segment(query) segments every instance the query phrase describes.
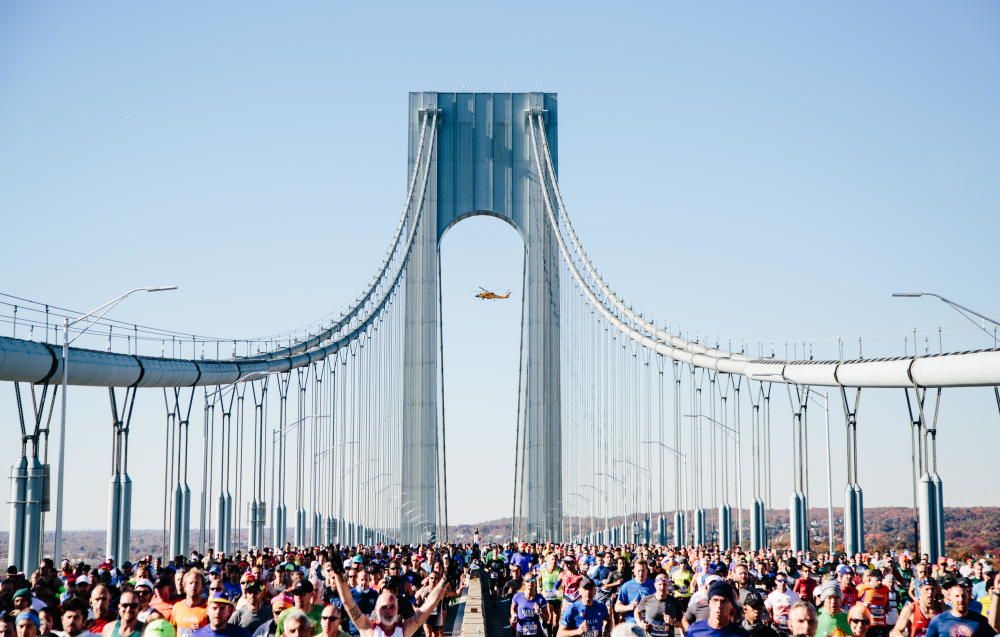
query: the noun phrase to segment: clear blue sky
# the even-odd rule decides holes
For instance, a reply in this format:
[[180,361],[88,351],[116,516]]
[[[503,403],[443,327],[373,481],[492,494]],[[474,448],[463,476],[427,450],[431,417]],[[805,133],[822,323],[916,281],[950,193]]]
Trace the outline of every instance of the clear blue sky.
[[[415,90],[556,91],[560,100],[560,178],[580,238],[608,281],[645,313],[710,340],[761,343],[813,340],[818,352],[834,353],[836,339],[864,337],[866,354],[898,353],[913,326],[927,334],[943,323],[945,350],[992,345],[938,302],[889,299],[891,291],[917,288],[943,293],[984,312],[998,314],[995,244],[1000,228],[1000,6],[993,2],[755,3],[428,2],[414,3],[99,2],[8,2],[0,6],[0,191],[2,291],[86,310],[129,287],[174,282],[179,292],[131,299],[114,316],[184,331],[239,337],[283,331],[335,311],[361,288],[382,256],[405,194],[407,92]],[[476,286],[519,289],[521,248],[515,233],[494,219],[473,219],[449,232],[443,247],[452,521],[475,521],[507,512],[511,486],[503,483],[485,499],[457,476],[483,465],[507,472],[512,457],[518,304],[481,304],[470,297]],[[1000,417],[989,391],[946,391],[941,414],[941,461],[947,504],[1000,504],[997,491],[977,487],[1000,435]],[[905,404],[899,390],[865,394],[860,414],[861,478],[869,505],[909,504],[909,490],[884,476],[909,473]],[[73,390],[72,469],[85,478],[69,482],[68,527],[103,527],[110,434],[105,395],[97,390]],[[156,461],[163,427],[162,396],[140,394],[133,443],[152,459],[132,476],[146,494],[136,505],[136,528],[159,526],[161,474]],[[10,386],[0,389],[0,418],[13,436],[16,415]],[[843,458],[841,414],[834,410],[834,453]],[[14,444],[0,454],[0,466],[14,462]],[[790,478],[780,470],[775,492],[785,493]]]

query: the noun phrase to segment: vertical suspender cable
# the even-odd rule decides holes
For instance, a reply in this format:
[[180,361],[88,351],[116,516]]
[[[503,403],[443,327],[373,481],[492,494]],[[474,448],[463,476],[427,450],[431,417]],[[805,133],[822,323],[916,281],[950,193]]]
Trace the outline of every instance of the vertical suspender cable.
[[443,322],[443,299],[441,271],[441,262],[440,249],[437,253],[438,287],[438,301],[437,305],[439,332],[439,358],[441,407],[440,440],[441,445],[440,449],[441,477],[442,492],[439,497],[443,514],[443,533],[444,541],[447,542],[449,537],[447,495],[447,467],[445,403],[445,389],[444,380],[445,376],[444,365],[444,348],[443,343],[444,339]]

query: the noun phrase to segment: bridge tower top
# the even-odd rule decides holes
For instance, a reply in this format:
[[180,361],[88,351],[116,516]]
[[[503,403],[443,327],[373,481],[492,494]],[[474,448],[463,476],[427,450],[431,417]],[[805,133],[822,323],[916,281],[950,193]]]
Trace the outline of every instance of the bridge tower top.
[[527,112],[543,112],[546,125],[546,132],[555,169],[558,170],[557,135],[557,95],[553,93],[414,92],[409,95],[409,175],[414,169],[423,112],[434,110],[438,112],[437,156],[431,177],[435,184],[438,240],[457,221],[473,215],[488,215],[506,220],[526,238],[535,171],[527,129]]

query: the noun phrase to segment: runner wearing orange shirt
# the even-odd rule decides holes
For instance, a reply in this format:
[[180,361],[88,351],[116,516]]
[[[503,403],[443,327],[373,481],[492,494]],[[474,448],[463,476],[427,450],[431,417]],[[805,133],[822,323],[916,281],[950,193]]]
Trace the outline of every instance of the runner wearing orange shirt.
[[865,577],[865,583],[858,587],[858,603],[864,606],[871,612],[873,619],[872,625],[868,633],[868,637],[881,637],[887,635],[890,628],[887,624],[887,615],[889,603],[889,588],[882,583],[882,572],[877,569],[871,569]]
[[194,631],[208,624],[207,609],[202,597],[203,581],[200,569],[191,569],[184,574],[182,582],[185,598],[174,605],[171,612],[170,622],[176,627],[177,637],[190,637]]

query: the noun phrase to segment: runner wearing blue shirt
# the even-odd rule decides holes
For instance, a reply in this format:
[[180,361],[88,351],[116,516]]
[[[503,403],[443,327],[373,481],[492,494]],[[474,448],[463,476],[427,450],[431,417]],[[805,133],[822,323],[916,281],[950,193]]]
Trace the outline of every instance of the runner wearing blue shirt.
[[596,585],[589,577],[584,576],[581,581],[580,586],[581,599],[565,607],[559,625],[557,637],[604,637],[610,634],[610,618],[606,606],[595,601]]
[[732,588],[725,581],[716,581],[709,587],[708,594],[709,611],[707,619],[701,620],[692,624],[686,633],[686,637],[748,637],[749,633],[733,621],[735,605],[735,598]]
[[635,623],[634,611],[640,599],[656,592],[653,580],[649,578],[649,564],[644,560],[640,559],[635,562],[633,569],[635,575],[633,579],[622,585],[618,593],[615,609],[617,613],[621,614],[624,620],[631,623]]
[[518,636],[532,636],[542,634],[542,622],[548,623],[549,610],[547,601],[538,591],[536,578],[530,575],[523,578],[523,589],[512,596],[510,622]]
[[960,580],[949,579],[942,583],[942,588],[945,592],[945,601],[951,605],[951,609],[934,616],[928,626],[924,637],[991,637],[996,634],[989,625],[986,619],[980,614],[969,610],[970,592]]
[[508,564],[516,565],[520,568],[522,573],[528,573],[530,569],[533,560],[530,553],[524,552],[519,547],[519,550],[510,556]]

